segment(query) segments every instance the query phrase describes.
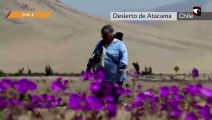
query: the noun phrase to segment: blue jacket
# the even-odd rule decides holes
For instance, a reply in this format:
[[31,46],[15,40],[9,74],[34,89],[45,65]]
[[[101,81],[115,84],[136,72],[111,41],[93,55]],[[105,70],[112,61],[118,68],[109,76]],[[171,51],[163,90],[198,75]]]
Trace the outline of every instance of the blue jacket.
[[[126,71],[122,73],[119,73],[118,69],[126,69],[128,65],[128,56],[127,49],[124,43],[121,41],[117,39],[115,39],[105,48],[106,52],[104,60],[104,64],[105,80],[110,81],[124,81],[126,79],[127,75],[126,76]],[[103,40],[100,40],[97,44],[93,52],[94,53],[99,50],[103,43]]]

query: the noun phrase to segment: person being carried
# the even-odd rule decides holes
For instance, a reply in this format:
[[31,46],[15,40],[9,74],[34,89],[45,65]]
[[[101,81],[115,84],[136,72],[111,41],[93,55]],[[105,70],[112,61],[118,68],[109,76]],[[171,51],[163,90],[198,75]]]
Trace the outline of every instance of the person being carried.
[[121,40],[122,42],[123,38],[123,33],[122,32],[118,32],[115,34],[115,38]]

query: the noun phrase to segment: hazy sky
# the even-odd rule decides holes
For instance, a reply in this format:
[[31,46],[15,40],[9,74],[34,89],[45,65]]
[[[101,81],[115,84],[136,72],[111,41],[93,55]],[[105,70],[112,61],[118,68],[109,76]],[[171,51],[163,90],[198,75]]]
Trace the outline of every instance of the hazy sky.
[[72,7],[77,9],[81,11],[96,15],[104,16],[108,14],[109,15],[111,11],[120,11],[128,9],[146,9],[150,8],[159,7],[165,5],[172,4],[183,1],[184,0],[62,0],[63,2],[68,4]]
[[165,12],[165,11],[176,12],[184,11],[187,12],[192,11],[192,6],[198,5],[202,6],[204,5],[203,9],[205,9],[206,6],[208,7],[210,6],[205,5],[205,3],[209,4],[209,1],[212,1],[212,0],[61,0],[62,2],[67,4],[70,6],[83,12],[95,15],[108,17],[110,16],[110,12],[129,11],[131,10],[132,12],[138,10],[138,12],[146,11],[147,12],[154,12],[150,10],[157,8],[158,11]]

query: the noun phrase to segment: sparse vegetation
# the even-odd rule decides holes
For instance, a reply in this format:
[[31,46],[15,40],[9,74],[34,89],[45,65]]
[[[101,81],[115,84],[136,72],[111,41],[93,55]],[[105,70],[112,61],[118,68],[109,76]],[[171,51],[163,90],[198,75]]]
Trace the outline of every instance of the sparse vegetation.
[[45,70],[46,76],[54,75],[53,74],[53,70],[50,65],[46,65]]
[[151,65],[148,69],[145,65],[144,72],[143,70],[141,74],[144,75],[152,75],[153,73],[152,74],[152,69]]
[[132,64],[134,67],[137,73],[140,74],[140,67],[138,63],[137,62],[133,62]]
[[152,67],[151,66],[147,68],[145,65],[144,71],[141,71],[140,73],[140,67],[138,62],[133,62],[132,64],[137,73],[137,74],[148,75],[152,75],[153,74],[152,71]]
[[3,70],[0,70],[0,77],[6,76],[5,75],[5,74]]
[[50,74],[45,72],[46,73],[36,72],[32,72],[30,68],[29,67],[27,73],[23,73],[21,68],[20,70],[19,68],[20,71],[16,73],[6,73],[2,70],[0,70],[0,77],[4,77],[8,76],[12,77],[13,76],[51,76],[49,75],[54,76],[65,76],[74,77],[78,77],[83,73],[54,73],[50,72]]
[[28,75],[31,75],[32,73],[31,69],[28,67]]
[[19,68],[17,73],[13,74],[16,76],[20,76],[24,75],[24,67],[20,68],[22,69]]

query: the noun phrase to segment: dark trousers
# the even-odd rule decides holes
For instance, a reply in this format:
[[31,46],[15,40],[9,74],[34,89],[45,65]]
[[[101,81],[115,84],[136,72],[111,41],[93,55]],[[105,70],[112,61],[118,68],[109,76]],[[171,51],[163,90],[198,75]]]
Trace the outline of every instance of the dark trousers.
[[[118,103],[120,95],[119,93],[118,95],[116,95],[114,96],[115,100],[115,103]],[[123,86],[123,82],[125,81],[119,81],[115,83],[119,84],[118,85],[122,87]]]

